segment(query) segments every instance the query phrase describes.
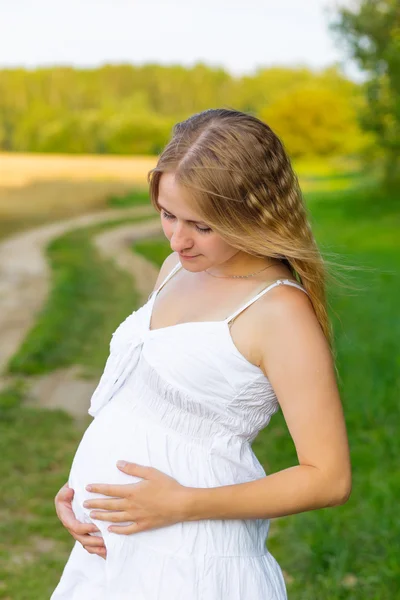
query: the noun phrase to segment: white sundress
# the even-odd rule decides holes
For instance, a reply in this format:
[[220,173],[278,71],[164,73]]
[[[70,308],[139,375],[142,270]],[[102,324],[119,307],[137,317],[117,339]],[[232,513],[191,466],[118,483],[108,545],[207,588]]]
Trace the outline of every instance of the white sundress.
[[285,600],[287,596],[282,570],[266,546],[270,521],[266,519],[214,519],[185,522],[128,535],[108,532],[109,522],[91,518],[88,513],[93,510],[82,505],[86,499],[103,495],[86,491],[85,486],[90,483],[122,484],[140,482],[140,478],[123,473],[115,466],[118,459],[154,467],[170,475],[183,485],[193,487],[213,487],[246,482],[265,477],[266,473],[252,450],[252,442],[279,408],[277,398],[269,381],[260,368],[249,362],[237,349],[230,335],[229,322],[270,289],[281,284],[296,286],[307,293],[301,285],[287,279],[281,279],[270,284],[225,320],[181,323],[150,331],[152,308],[158,292],[182,265],[178,263],[144,305],[127,317],[114,332],[110,344],[110,352],[103,374],[91,399],[89,414],[95,417],[86,430],[74,457],[68,483],[75,491],[72,507],[78,520],[95,523],[104,539],[107,552],[106,559],[87,552],[77,540],[50,600]]

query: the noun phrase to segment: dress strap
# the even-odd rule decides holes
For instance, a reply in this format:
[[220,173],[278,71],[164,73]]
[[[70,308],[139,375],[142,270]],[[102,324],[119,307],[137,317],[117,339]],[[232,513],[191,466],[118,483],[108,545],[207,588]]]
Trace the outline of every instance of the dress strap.
[[228,318],[224,321],[228,323],[245,309],[249,306],[259,298],[271,289],[277,286],[282,284],[289,285],[299,288],[309,296],[308,292],[305,289],[302,285],[296,282],[292,281],[288,279],[279,279],[272,283],[262,290],[255,296],[247,302],[241,307],[228,317]]
[[182,268],[182,263],[178,262],[173,268],[170,272],[165,278],[158,288],[152,291],[148,298],[149,301],[153,295],[157,295],[158,293],[161,289],[174,274],[178,271],[181,266]]

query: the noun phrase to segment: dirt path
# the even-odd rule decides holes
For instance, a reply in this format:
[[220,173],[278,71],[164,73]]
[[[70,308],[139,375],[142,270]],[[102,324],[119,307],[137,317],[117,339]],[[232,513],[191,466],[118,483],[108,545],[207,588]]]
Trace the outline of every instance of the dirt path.
[[143,238],[148,238],[162,233],[162,229],[159,220],[154,223],[145,223],[134,225],[127,225],[113,228],[102,233],[94,238],[94,243],[100,254],[108,258],[112,258],[121,269],[123,269],[132,275],[135,281],[135,287],[139,294],[140,299],[140,303],[147,301],[148,297],[152,290],[159,271],[153,264],[140,255],[132,252],[131,246],[134,241]]
[[[8,361],[17,350],[34,323],[36,317],[47,297],[51,281],[51,272],[46,260],[46,247],[51,241],[69,231],[107,221],[116,220],[127,217],[136,217],[154,214],[153,207],[146,206],[123,210],[111,210],[78,217],[44,226],[11,237],[0,243],[0,390],[13,380],[4,373]],[[128,248],[134,240],[159,234],[163,231],[156,215],[154,221],[121,226],[99,234],[94,240],[95,245],[104,256],[111,257],[123,268],[132,274],[142,299],[146,299],[154,285],[157,273],[153,265],[141,257],[133,254]],[[50,408],[64,408],[76,417],[87,415],[88,401],[97,381],[84,380],[79,378],[80,367],[75,366],[67,369],[58,370],[44,376],[29,378],[29,403]]]

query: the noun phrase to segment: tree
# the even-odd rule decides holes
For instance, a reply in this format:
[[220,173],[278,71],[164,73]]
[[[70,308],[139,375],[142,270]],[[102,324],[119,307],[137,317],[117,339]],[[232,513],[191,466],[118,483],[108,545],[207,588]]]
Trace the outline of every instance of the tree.
[[367,104],[360,123],[365,129],[374,132],[384,159],[384,174],[386,183],[392,187],[400,188],[400,29],[400,4],[398,0],[358,0],[356,8],[352,10],[348,8],[340,8],[338,15],[331,27],[347,45],[347,51],[367,75],[365,86]]
[[355,112],[356,108],[349,98],[347,93],[340,93],[316,83],[296,89],[260,111],[260,116],[282,139],[290,154],[294,158],[309,156],[349,155],[359,153],[362,149],[365,141],[356,122]]

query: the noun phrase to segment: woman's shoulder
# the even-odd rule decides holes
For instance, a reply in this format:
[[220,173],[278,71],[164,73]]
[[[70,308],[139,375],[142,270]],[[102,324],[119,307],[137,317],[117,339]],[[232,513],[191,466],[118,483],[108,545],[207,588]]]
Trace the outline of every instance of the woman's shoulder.
[[[298,321],[305,322],[305,318],[316,321],[316,315],[311,301],[304,287],[294,280],[292,276],[285,278],[278,278],[265,288],[266,292],[256,303],[255,310],[252,317],[258,322],[258,331],[262,330],[260,335],[264,338],[267,333],[274,331],[279,330],[279,326],[283,323]],[[283,285],[274,285],[279,282]]]
[[268,361],[268,357],[277,355],[277,348],[282,348],[282,356],[286,352],[298,350],[299,356],[308,348],[312,346],[320,351],[320,345],[325,343],[325,339],[310,298],[303,290],[291,285],[280,285],[275,287],[261,298],[252,316],[257,323],[254,342],[256,346],[258,357],[263,357],[264,367]]

